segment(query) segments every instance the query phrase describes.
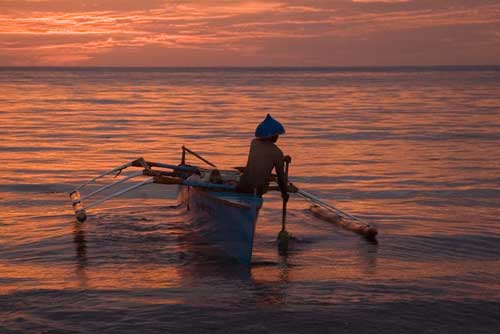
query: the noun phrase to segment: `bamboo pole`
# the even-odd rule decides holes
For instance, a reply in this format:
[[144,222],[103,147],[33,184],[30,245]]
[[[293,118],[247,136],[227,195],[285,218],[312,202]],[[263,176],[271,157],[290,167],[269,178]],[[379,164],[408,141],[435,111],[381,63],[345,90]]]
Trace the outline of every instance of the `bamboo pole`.
[[109,195],[101,199],[90,204],[85,208],[87,209],[93,207],[102,203],[108,200],[121,195],[125,193],[133,190],[145,185],[150,184],[154,182],[154,177],[151,177],[146,180],[139,183],[133,185],[115,193]]
[[[357,217],[339,209],[332,205],[323,201],[317,197],[303,190],[299,190],[297,193],[302,197],[307,199],[314,203],[309,210],[322,219],[335,223],[347,229],[364,236],[370,240],[374,240],[378,233],[378,229],[374,226]],[[350,221],[346,219],[344,219],[349,217]]]
[[132,173],[132,174],[120,180],[110,184],[104,186],[94,191],[89,194],[82,197],[81,199],[82,201],[91,197],[103,191],[112,187],[123,183],[129,180],[138,176],[142,176],[144,172],[140,171],[138,172]]
[[[216,165],[207,160],[197,153],[184,146],[182,146],[183,152],[187,152],[191,154],[202,161],[215,168],[217,168]],[[183,155],[184,160],[185,162],[185,155]]]
[[122,170],[134,165],[139,159],[132,161],[124,164],[101,174],[94,178],[82,184],[76,188],[75,189],[76,192],[89,184],[94,182],[99,179],[103,177],[117,172],[121,172]]

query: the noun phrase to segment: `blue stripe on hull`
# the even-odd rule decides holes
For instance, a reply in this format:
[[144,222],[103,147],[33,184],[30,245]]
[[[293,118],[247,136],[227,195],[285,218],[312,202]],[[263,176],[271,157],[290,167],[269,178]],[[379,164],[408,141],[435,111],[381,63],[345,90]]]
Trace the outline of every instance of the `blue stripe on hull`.
[[194,218],[196,223],[200,228],[200,232],[205,239],[218,248],[224,251],[227,255],[236,259],[240,262],[247,265],[251,263],[252,252],[254,235],[256,223],[259,211],[262,205],[262,198],[251,195],[229,192],[219,192],[209,191],[187,186],[180,186],[179,191],[179,201],[187,205],[189,214]]

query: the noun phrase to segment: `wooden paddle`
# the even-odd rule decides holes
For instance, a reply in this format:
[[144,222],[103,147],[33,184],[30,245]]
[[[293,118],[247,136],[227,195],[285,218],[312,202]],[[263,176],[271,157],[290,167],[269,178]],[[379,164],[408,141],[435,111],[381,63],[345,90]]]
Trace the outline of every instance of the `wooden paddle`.
[[[283,255],[287,255],[290,238],[290,234],[286,230],[286,212],[287,208],[288,196],[283,198],[282,215],[282,226],[281,230],[278,235],[278,245],[279,253]],[[288,180],[289,164],[291,163],[291,159],[288,155],[285,158],[285,186],[289,185],[288,184]]]

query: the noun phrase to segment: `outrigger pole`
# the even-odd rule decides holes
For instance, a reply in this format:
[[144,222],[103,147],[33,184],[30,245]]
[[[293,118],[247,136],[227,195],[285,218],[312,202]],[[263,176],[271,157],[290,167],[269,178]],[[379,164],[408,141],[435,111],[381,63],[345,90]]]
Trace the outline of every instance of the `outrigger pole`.
[[369,223],[334,206],[321,200],[321,199],[312,194],[302,190],[298,190],[297,194],[313,203],[309,210],[322,219],[332,222],[341,226],[344,228],[364,236],[369,240],[374,241],[378,233],[378,229]]
[[[105,172],[90,180],[78,186],[69,194],[72,201],[72,204],[77,220],[81,222],[85,221],[87,217],[86,209],[96,206],[106,201],[146,185],[154,183],[161,184],[180,184],[210,189],[225,190],[234,190],[235,186],[220,184],[216,184],[195,180],[190,180],[186,179],[189,175],[200,172],[197,167],[189,166],[179,166],[162,163],[145,161],[142,157]],[[121,172],[130,167],[142,167],[142,171],[135,172],[115,182],[101,187],[82,197],[80,191],[85,187],[103,177],[116,173],[115,177],[122,173]],[[141,182],[132,185],[108,195],[85,206],[83,205],[83,201],[92,197],[106,190],[110,189],[140,176],[149,176],[149,178]],[[152,170],[153,167],[172,170],[170,171]]]

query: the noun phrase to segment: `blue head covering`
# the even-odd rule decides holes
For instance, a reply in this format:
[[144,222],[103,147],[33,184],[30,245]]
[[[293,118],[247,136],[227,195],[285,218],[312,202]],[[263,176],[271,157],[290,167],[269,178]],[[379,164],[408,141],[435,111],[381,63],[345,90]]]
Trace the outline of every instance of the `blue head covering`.
[[281,123],[279,123],[276,119],[272,118],[270,114],[267,114],[266,118],[258,125],[255,132],[255,136],[258,138],[262,138],[269,137],[276,135],[280,135],[285,134],[285,130]]

